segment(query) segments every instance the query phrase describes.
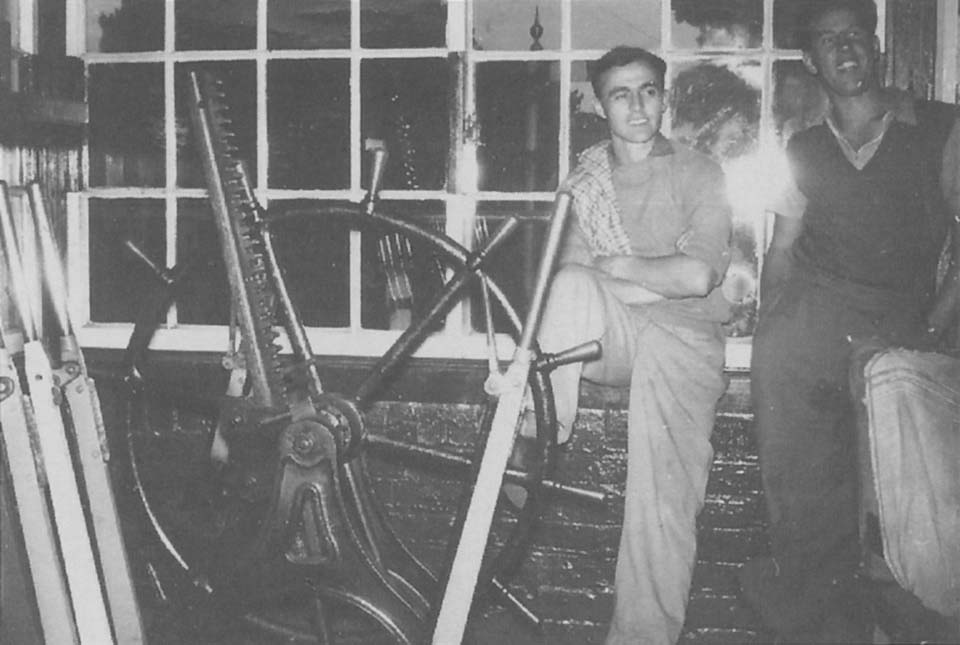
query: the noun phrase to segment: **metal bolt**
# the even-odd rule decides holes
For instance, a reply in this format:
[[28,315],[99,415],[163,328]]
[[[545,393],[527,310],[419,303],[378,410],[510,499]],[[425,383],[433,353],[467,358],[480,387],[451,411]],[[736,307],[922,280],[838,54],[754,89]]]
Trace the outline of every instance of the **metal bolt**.
[[302,433],[294,440],[294,447],[296,451],[302,454],[310,452],[315,447],[315,439],[312,434]]

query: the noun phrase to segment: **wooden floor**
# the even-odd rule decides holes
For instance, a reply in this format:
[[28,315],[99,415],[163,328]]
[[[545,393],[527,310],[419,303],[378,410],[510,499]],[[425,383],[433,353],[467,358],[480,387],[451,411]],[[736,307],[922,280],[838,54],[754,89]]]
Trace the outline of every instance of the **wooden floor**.
[[[477,645],[598,645],[603,642],[612,605],[612,579],[622,502],[616,500],[602,508],[580,508],[558,505],[547,509],[528,559],[514,577],[511,587],[543,621],[539,632],[507,608],[486,605],[471,621],[466,643]],[[754,614],[740,602],[736,571],[745,559],[766,551],[758,468],[750,434],[750,416],[719,415],[713,441],[716,455],[708,487],[707,505],[699,520],[699,549],[686,624],[680,644],[772,643],[772,638],[761,630]],[[558,480],[614,492],[623,475],[622,427],[625,423],[625,411],[620,409],[583,410],[578,433],[561,455]],[[411,538],[428,561],[442,550],[443,540],[435,537],[438,508],[442,503],[435,480],[404,468],[384,469],[374,478],[374,485],[399,533]],[[159,612],[150,616],[151,644],[236,645],[297,641],[263,640],[242,623],[224,624],[214,616],[189,616]],[[445,405],[432,410],[409,408],[402,414],[393,409],[384,413],[394,433],[402,434],[415,427],[421,435],[441,423],[433,415],[448,420],[452,413]]]

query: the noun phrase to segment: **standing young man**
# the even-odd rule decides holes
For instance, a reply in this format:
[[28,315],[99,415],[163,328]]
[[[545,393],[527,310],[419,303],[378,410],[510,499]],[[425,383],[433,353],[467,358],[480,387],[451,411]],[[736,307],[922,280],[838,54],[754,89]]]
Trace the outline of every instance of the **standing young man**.
[[625,513],[615,577],[615,610],[606,643],[623,645],[675,643],[682,628],[695,559],[696,515],[701,508],[713,454],[710,442],[716,403],[724,390],[724,336],[720,325],[730,317],[730,306],[718,288],[729,261],[731,222],[721,168],[704,155],[669,141],[659,133],[665,105],[665,61],[641,48],[616,47],[598,60],[590,70],[597,110],[609,127],[610,138],[584,151],[564,187],[573,194],[574,216],[551,288],[540,332],[540,345],[548,353],[600,338],[604,357],[594,362],[564,366],[552,375],[562,442],[568,438],[576,414],[580,376],[600,384],[630,386]]
[[[764,491],[769,514],[772,557],[748,563],[741,576],[745,595],[784,642],[869,642],[871,625],[859,578],[858,489],[855,418],[848,382],[852,339],[869,337],[900,345],[930,345],[954,318],[958,303],[957,259],[960,138],[954,106],[914,100],[904,93],[881,88],[876,71],[880,44],[875,34],[877,15],[873,0],[836,0],[818,5],[804,22],[804,65],[819,80],[831,103],[826,121],[794,136],[787,147],[794,184],[778,205],[774,234],[764,265],[761,288],[762,306],[754,341],[751,380]],[[954,262],[938,295],[935,291],[938,258],[949,227],[954,227]]]

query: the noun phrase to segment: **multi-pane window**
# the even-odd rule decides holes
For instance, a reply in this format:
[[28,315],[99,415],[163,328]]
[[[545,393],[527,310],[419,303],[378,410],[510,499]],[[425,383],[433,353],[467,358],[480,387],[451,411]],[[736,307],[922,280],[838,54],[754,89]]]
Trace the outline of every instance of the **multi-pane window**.
[[[638,45],[656,51],[668,61],[669,110],[665,133],[714,157],[726,168],[735,219],[735,253],[726,288],[737,304],[737,318],[729,325],[731,366],[744,366],[755,319],[757,274],[765,235],[763,204],[780,179],[782,140],[818,117],[824,105],[819,90],[802,69],[793,32],[797,12],[808,0],[87,0],[84,21],[90,116],[87,189],[83,196],[74,268],[87,276],[85,341],[114,346],[123,344],[148,275],[124,248],[128,239],[167,267],[190,259],[203,267],[169,316],[168,346],[207,350],[210,330],[222,330],[229,306],[199,159],[190,127],[185,82],[189,69],[208,68],[225,81],[240,145],[259,200],[273,212],[363,198],[368,162],[363,150],[366,139],[384,140],[390,155],[382,196],[384,209],[446,232],[466,245],[473,244],[475,218],[483,217],[492,229],[507,216],[520,215],[523,223],[491,271],[522,311],[556,188],[584,148],[606,136],[605,124],[596,114],[586,66],[614,44]],[[319,218],[292,223],[279,242],[291,286],[319,353],[377,354],[396,334],[385,306],[375,240],[348,228],[344,222]],[[485,322],[473,306],[456,308],[425,351],[441,356],[479,356]],[[413,280],[435,280],[430,270],[414,271]]]

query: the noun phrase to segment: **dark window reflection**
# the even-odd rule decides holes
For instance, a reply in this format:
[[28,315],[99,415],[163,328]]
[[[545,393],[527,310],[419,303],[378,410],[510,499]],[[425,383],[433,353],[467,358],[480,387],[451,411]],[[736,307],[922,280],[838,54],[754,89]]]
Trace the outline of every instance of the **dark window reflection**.
[[90,316],[92,322],[133,322],[139,309],[146,304],[158,280],[151,270],[125,247],[127,241],[132,242],[148,257],[161,266],[165,263],[166,246],[165,239],[164,202],[160,200],[121,199],[117,200],[89,199]]
[[596,99],[588,75],[586,61],[574,61],[572,65],[571,80],[572,84],[570,101],[571,119],[571,131],[569,155],[569,162],[571,170],[576,165],[578,155],[584,150],[595,143],[609,138],[609,130],[604,119],[599,116],[595,109]]
[[90,117],[90,165],[89,174],[91,186],[161,186],[165,184],[163,69],[161,64],[90,65],[88,93]]
[[[494,232],[508,217],[515,216],[521,217],[521,224],[497,250],[486,267],[486,271],[502,290],[522,321],[530,298],[553,206],[552,202],[481,202],[478,206],[475,246],[481,246],[488,234]],[[472,291],[471,301],[472,325],[475,330],[485,332],[487,328],[481,289],[479,283]],[[494,305],[493,310],[494,328],[497,332],[514,333],[514,329],[500,305]]]
[[350,150],[349,62],[342,60],[269,61],[268,66],[268,131],[270,146],[269,185],[277,188],[300,189],[318,188],[329,189],[348,187],[350,175]]
[[554,190],[557,184],[559,85],[559,63],[537,62],[492,62],[477,64],[477,117],[480,130],[480,190],[509,191]]
[[223,50],[254,49],[256,45],[257,0],[180,0],[175,3],[175,41],[177,50]]
[[43,56],[60,57],[65,56],[66,32],[66,0],[38,0],[34,5],[36,9],[36,21],[38,53]]
[[[449,142],[447,91],[448,70],[445,59],[414,59],[410,60],[376,60],[364,61],[361,70],[362,137],[385,140],[389,156],[385,172],[383,187],[389,189],[440,189],[444,186]],[[368,175],[365,155],[364,178]]]
[[293,49],[346,48],[350,47],[350,0],[268,0],[267,9],[267,45],[269,49]]
[[[283,268],[287,286],[304,324],[310,326],[349,327],[350,298],[349,287],[349,232],[350,222],[343,218],[309,212],[334,203],[303,200],[285,200],[271,202],[269,210],[271,216],[280,218],[273,228],[274,242],[280,264]],[[294,211],[307,212],[307,215],[292,217],[283,216]]]
[[186,267],[177,299],[178,322],[185,324],[228,324],[230,309],[230,292],[223,262],[223,255],[217,233],[213,213],[208,200],[194,199],[180,199],[178,203],[177,236],[177,262],[179,267]]
[[779,61],[774,63],[774,116],[776,131],[781,142],[785,145],[791,136],[821,121],[825,115],[828,105],[827,99],[817,79],[809,74],[801,61]]
[[[418,239],[387,231],[369,228],[364,230],[362,238],[362,305],[361,324],[366,329],[403,329],[413,320],[423,316],[432,304],[435,296],[442,287],[446,258],[436,253],[434,247]],[[444,203],[437,201],[388,201],[380,204],[379,210],[404,220],[412,221],[424,228],[440,233],[444,231],[445,215]],[[443,320],[436,324],[436,332],[442,328]]]
[[672,137],[711,156],[719,162],[742,156],[756,149],[758,142],[761,97],[759,64],[726,64],[722,61],[707,61],[688,64],[676,69],[672,84],[671,105],[673,119]]
[[256,88],[255,67],[253,61],[221,62],[176,64],[176,108],[178,167],[177,184],[182,187],[206,187],[202,162],[197,144],[197,136],[192,127],[190,109],[188,74],[190,70],[201,70],[210,72],[223,82],[226,104],[232,124],[231,128],[235,135],[240,157],[246,163],[251,183],[256,185]]
[[577,49],[596,49],[605,50],[616,44],[623,44],[643,47],[650,50],[660,50],[661,2],[639,2],[635,0],[576,0],[571,7],[572,46]]
[[824,4],[824,0],[775,0],[773,11],[773,33],[774,47],[782,49],[800,49],[803,36],[801,32],[807,16],[813,8]]
[[369,48],[402,48],[443,47],[445,43],[447,4],[446,0],[361,0],[360,28],[361,32],[361,46]]
[[541,0],[475,0],[474,5],[474,47],[483,50],[515,50],[558,49],[560,45],[561,3],[556,1],[545,2]]
[[163,49],[164,35],[164,0],[86,0],[86,48],[88,52],[121,52],[158,51]]
[[675,48],[688,49],[736,49],[760,47],[762,42],[763,8],[763,0],[672,0],[673,12],[672,42]]
[[[304,324],[311,326],[342,327],[349,325],[349,248],[347,222],[342,219],[320,216],[313,212],[321,203],[302,200],[273,202],[269,214],[279,220],[272,229],[275,249],[291,296]],[[230,304],[229,286],[212,212],[206,200],[185,199],[178,202],[178,258],[191,266],[183,283],[183,292],[178,298],[178,320],[186,324],[227,324]],[[308,212],[307,216],[283,217],[291,211]]]

